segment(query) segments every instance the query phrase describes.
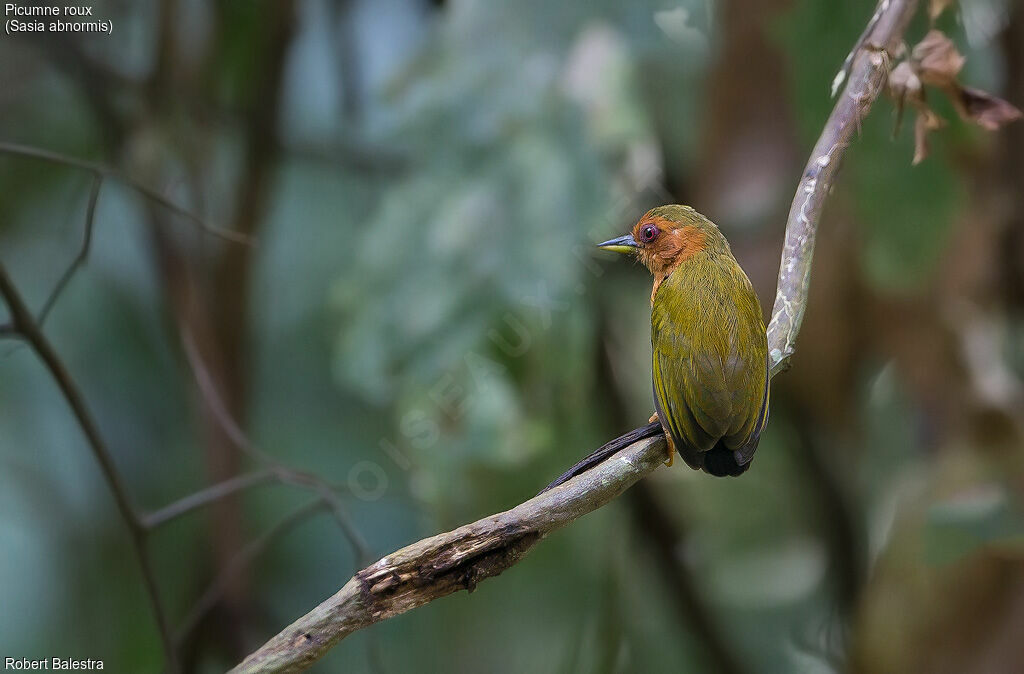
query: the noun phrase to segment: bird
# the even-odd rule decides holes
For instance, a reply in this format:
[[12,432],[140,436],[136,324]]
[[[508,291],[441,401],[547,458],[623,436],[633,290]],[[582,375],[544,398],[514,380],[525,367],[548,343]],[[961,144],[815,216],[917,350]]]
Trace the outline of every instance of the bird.
[[769,416],[769,369],[767,336],[761,307],[753,286],[732,253],[728,242],[715,223],[689,206],[674,204],[651,209],[636,222],[630,233],[598,244],[601,249],[633,256],[652,272],[651,313],[652,371],[655,413],[649,423],[659,422],[668,441],[668,466],[677,452],[689,467],[718,477],[742,475],[749,468]]

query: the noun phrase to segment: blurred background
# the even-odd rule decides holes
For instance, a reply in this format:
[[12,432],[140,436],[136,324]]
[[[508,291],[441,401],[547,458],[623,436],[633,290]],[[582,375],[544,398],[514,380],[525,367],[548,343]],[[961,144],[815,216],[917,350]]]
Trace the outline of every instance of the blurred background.
[[[8,34],[0,37],[0,139],[103,164],[118,172],[100,184],[87,260],[56,299],[44,328],[92,411],[133,504],[147,513],[235,475],[254,475],[250,488],[154,527],[146,537],[184,671],[220,672],[339,588],[359,566],[407,543],[516,505],[603,441],[645,422],[650,412],[649,274],[638,266],[592,252],[591,243],[625,232],[647,208],[663,203],[690,203],[721,225],[769,311],[786,216],[805,159],[832,106],[829,84],[875,8],[871,0],[667,0],[574,2],[454,0],[94,1],[94,16],[113,22],[113,34]],[[880,100],[850,151],[821,226],[806,319],[791,370],[773,381],[772,418],[753,469],[740,480],[715,480],[677,465],[656,472],[615,502],[555,534],[503,576],[358,633],[336,647],[315,672],[609,672],[1019,672],[1024,658],[1024,206],[1024,124],[990,134],[963,122],[939,96],[929,100],[950,125],[931,136],[931,156],[915,167],[912,121],[893,138],[894,105]],[[99,658],[114,672],[162,671],[163,651],[125,525],[68,405],[30,348],[10,337],[0,343],[0,655]],[[85,170],[8,151],[0,153],[0,261],[37,312],[81,248],[94,176]],[[1024,105],[1024,7],[1009,0],[973,0],[937,20],[968,59],[961,80]],[[218,227],[251,235],[254,245],[225,242],[135,188],[138,184]],[[923,10],[906,37],[913,45],[930,27]],[[326,485],[334,495],[327,510],[306,506]]]

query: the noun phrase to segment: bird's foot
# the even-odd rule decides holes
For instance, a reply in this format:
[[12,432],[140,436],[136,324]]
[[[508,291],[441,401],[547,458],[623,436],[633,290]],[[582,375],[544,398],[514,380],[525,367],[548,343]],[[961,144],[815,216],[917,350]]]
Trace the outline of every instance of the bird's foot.
[[[666,432],[665,434],[668,451],[668,459],[663,463],[667,467],[671,467],[674,463],[675,451],[671,436]],[[660,420],[656,411],[649,419],[649,424]]]

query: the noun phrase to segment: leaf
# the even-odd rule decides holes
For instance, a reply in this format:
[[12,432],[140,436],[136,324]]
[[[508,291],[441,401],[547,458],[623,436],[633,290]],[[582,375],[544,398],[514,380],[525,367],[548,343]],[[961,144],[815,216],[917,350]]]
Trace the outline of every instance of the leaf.
[[941,128],[945,125],[945,121],[937,115],[926,105],[923,104],[917,108],[917,116],[915,122],[915,152],[912,164],[916,166],[929,155],[928,133]]
[[898,136],[902,123],[904,108],[905,104],[908,100],[913,104],[923,98],[922,85],[920,81],[909,62],[903,61],[892,70],[887,79],[887,88],[889,96],[894,100],[896,107],[896,117],[892,135],[894,139]]
[[895,99],[897,107],[897,119],[893,134],[894,138],[898,134],[902,119],[904,104],[908,103],[916,109],[915,130],[915,151],[912,164],[916,166],[929,155],[928,133],[943,127],[946,123],[928,106],[922,83],[910,61],[904,61],[897,65],[890,74],[888,80],[889,94]]
[[957,77],[965,62],[965,58],[961,55],[952,41],[941,31],[933,29],[913,48],[912,58],[916,65],[916,71],[922,82],[941,87],[948,86],[955,83]]
[[922,88],[922,84],[920,79],[909,62],[903,61],[893,69],[888,78],[888,84],[890,93],[895,99],[900,100],[909,96],[912,99],[919,97]]
[[955,91],[950,96],[957,110],[963,118],[991,131],[995,131],[1006,124],[1021,119],[1023,113],[1012,104],[987,92],[969,87],[957,85]]
[[[913,164],[917,165],[929,155],[928,133],[944,126],[944,122],[927,106],[922,84],[932,85],[942,90],[950,99],[961,117],[988,130],[993,131],[1022,117],[1021,111],[1007,101],[986,92],[961,85],[957,78],[964,65],[965,60],[951,40],[941,31],[933,29],[913,48],[910,60],[899,64],[889,76],[889,92],[897,101],[897,131],[904,102],[909,102],[918,110],[915,125],[915,152]],[[938,4],[940,13],[949,2],[933,2],[931,8],[934,13]]]

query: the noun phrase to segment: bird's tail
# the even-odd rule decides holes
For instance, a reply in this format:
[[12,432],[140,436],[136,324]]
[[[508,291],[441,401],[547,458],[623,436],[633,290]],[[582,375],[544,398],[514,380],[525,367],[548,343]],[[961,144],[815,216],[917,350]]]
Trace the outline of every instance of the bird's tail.
[[655,421],[644,426],[637,428],[610,441],[581,460],[545,487],[539,494],[544,493],[562,484],[572,478],[583,473],[601,463],[622,449],[640,440],[662,434],[661,422]]
[[[723,440],[719,440],[713,448],[702,455],[703,463],[703,470],[709,474],[717,477],[738,476],[745,472],[751,464],[749,459],[744,463],[740,463],[742,456],[738,450],[731,450],[726,447]],[[758,440],[755,437],[753,449],[744,448],[752,456]]]

